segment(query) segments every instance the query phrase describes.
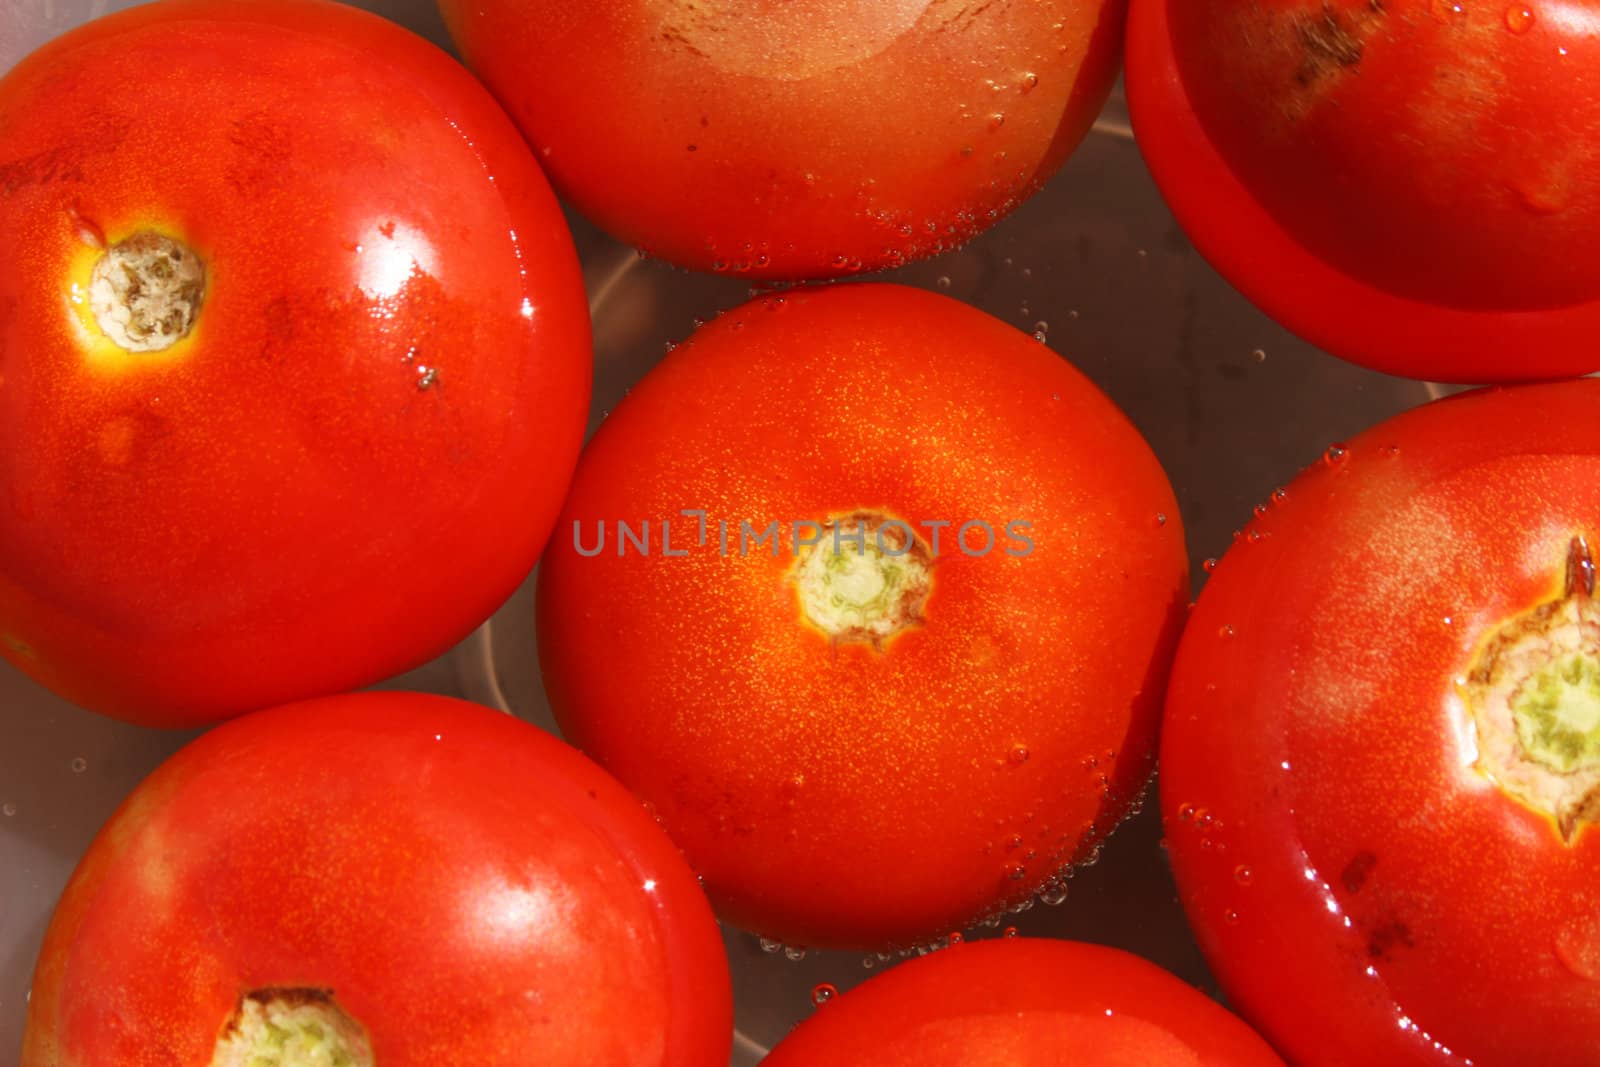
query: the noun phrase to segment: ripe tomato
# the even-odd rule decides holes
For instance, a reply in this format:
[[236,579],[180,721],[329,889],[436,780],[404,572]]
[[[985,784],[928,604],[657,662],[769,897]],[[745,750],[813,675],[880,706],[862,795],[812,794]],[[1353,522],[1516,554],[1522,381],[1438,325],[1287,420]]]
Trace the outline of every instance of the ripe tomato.
[[1109,92],[1120,56],[1125,0],[1048,0],[1025,4],[948,4],[919,0],[628,0],[604,3],[545,0],[439,0],[463,57],[499,97],[538,150],[559,191],[600,226],[643,250],[684,266],[780,278],[835,276],[899,264],[965,243],[1037,190],[1085,135]]
[[710,910],[680,855],[629,794],[580,754],[527,723],[460,701],[403,692],[327,698],[262,712],[222,726],[181,750],[141,785],[99,835],[67,887],[47,933],[32,989],[21,1066],[318,1063],[355,1067],[460,1064],[561,1067],[601,1064],[700,1067],[728,1061],[732,1028],[728,967]]
[[1586,74],[1600,64],[1594,0],[1484,4],[1446,0],[1133,1],[1126,66],[1129,104],[1140,147],[1173,211],[1202,254],[1247,296],[1289,328],[1336,355],[1391,373],[1434,380],[1476,382],[1569,376],[1600,368],[1592,337],[1600,326],[1600,265],[1589,250],[1600,237],[1600,84]]
[[9,252],[0,280],[0,653],[62,696],[109,714],[161,726],[199,723],[283,700],[357,687],[436,656],[488,615],[527,574],[548,534],[581,440],[589,379],[588,320],[577,262],[556,203],[524,144],[485,91],[435,48],[381,19],[331,3],[182,0],[133,9],[87,25],[45,46],[0,81],[0,242]]
[[1149,962],[1120,950],[1077,942],[1009,938],[958,945],[905,963],[822,1005],[773,1050],[763,1067],[838,1067],[869,1064],[881,1067],[1153,1067],[1283,1067],[1283,1063],[1255,1033],[1209,998]]
[[1600,383],[1592,380],[1463,395],[1406,413],[1337,448],[1278,495],[1214,572],[1186,631],[1170,691],[1162,749],[1162,804],[1177,882],[1199,941],[1234,1005],[1298,1065],[1596,1066],[1600,1053],[1600,697],[1600,635],[1589,548],[1600,533]]
[[564,732],[647,800],[688,856],[726,919],[795,945],[874,947],[938,936],[1031,895],[1119,821],[1147,780],[1164,679],[1188,592],[1183,538],[1170,486],[1147,445],[1121,413],[1069,364],[1027,336],[961,303],[921,290],[878,285],[799,291],[754,302],[723,315],[666,358],[610,417],[586,451],[538,587],[540,658],[553,709]]

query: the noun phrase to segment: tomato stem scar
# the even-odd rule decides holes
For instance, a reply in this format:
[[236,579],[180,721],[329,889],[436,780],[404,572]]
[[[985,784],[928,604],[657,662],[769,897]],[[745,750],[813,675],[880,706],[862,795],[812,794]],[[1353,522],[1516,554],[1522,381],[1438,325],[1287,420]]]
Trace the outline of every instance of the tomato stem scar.
[[331,991],[300,988],[266,988],[245,994],[223,1028],[209,1067],[373,1067],[373,1055],[365,1031],[335,1003]]
[[167,349],[191,333],[205,295],[205,268],[198,254],[175,239],[150,231],[142,231],[106,249],[92,270],[89,299],[97,325],[110,340],[129,352],[155,352]]
[[797,546],[796,560],[790,572],[805,620],[836,643],[865,642],[878,648],[893,635],[923,622],[921,611],[932,588],[932,561],[928,551],[907,523],[879,511],[861,511],[829,517],[815,541]]
[[1462,695],[1476,722],[1479,747],[1477,768],[1516,800],[1553,818],[1564,840],[1570,844],[1586,824],[1600,820],[1600,609],[1595,600],[1595,566],[1586,537],[1574,535],[1568,547],[1562,596],[1502,622],[1484,641],[1462,686]]

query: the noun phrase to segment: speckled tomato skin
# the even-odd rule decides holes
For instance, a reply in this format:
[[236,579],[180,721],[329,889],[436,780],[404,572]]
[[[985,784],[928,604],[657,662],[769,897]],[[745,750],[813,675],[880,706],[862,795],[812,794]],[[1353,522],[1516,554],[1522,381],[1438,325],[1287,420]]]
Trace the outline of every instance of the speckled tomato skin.
[[[667,357],[608,418],[588,448],[541,571],[538,594],[539,659],[561,730],[647,800],[691,860],[724,919],[795,945],[873,947],[940,936],[1032,891],[1120,820],[1147,779],[1164,682],[1188,593],[1183,535],[1170,485],[1144,440],[1112,403],[1061,357],[1007,325],[949,298],[892,285],[800,290],[728,311]],[[806,623],[792,582],[793,520],[816,520],[877,508],[912,524],[948,520],[921,624],[883,644],[837,644]],[[652,553],[578,555],[573,524],[591,549],[598,522],[652,520]],[[998,532],[992,553],[973,557],[952,548],[959,524],[988,521]],[[782,524],[777,548],[738,552],[739,522]],[[1031,553],[1006,555],[1005,524],[1030,521]],[[699,547],[688,507],[707,511],[707,544]],[[674,558],[661,556],[660,519],[670,520]],[[728,555],[720,555],[718,521],[730,521]]]
[[1166,201],[1198,250],[1245,295],[1287,328],[1333,354],[1382,371],[1427,380],[1476,383],[1561,378],[1600,369],[1592,338],[1600,325],[1600,268],[1590,253],[1600,227],[1600,84],[1588,75],[1600,61],[1595,0],[1490,3],[1427,0],[1133,0],[1128,23],[1127,94],[1138,145]]
[[390,1067],[469,1063],[491,1067],[700,1066],[727,1062],[732,1034],[730,984],[721,939],[705,900],[678,852],[626,790],[579,753],[531,725],[475,705],[440,697],[393,692],[318,699],[246,716],[204,735],[163,764],[128,799],[86,853],[57,907],[35,972],[21,1067],[153,1067],[209,1063],[221,1027],[249,990],[290,987],[323,989],[368,1032],[376,1064]]
[[1561,595],[1570,538],[1600,534],[1600,382],[1588,380],[1472,393],[1425,406],[1370,429],[1303,473],[1251,525],[1213,573],[1185,633],[1169,690],[1161,752],[1161,798],[1172,863],[1191,926],[1232,1004],[1298,1065],[1324,1067],[1362,1062],[1408,1067],[1600,1065],[1600,834],[1591,826],[1565,845],[1553,821],[1512,799],[1472,766],[1475,730],[1456,690],[1486,635],[1502,621]]
[[822,1005],[773,1050],[765,1067],[1059,1067],[1283,1067],[1283,1061],[1246,1025],[1198,991],[1145,960],[1117,949],[1076,942],[1007,938],[958,945],[903,964]]
[[[197,724],[273,703],[361,686],[439,655],[490,613],[526,575],[548,535],[581,440],[590,371],[589,324],[577,261],[555,199],[517,133],[487,94],[439,50],[380,18],[317,0],[276,3],[181,0],[123,12],[78,29],[39,50],[0,81],[0,242],[10,251],[0,279],[0,653],[56,692],[97,711],[153,725]],[[132,355],[94,338],[75,301],[95,252],[81,233],[92,226],[113,242],[151,225],[185,241],[208,263],[208,292],[195,333],[165,353]]]
[[908,0],[637,0],[577,4],[562,0],[441,0],[440,6],[462,53],[525,131],[562,195],[603,228],[648,253],[684,266],[774,278],[829,277],[892,266],[961,245],[1041,187],[1085,135],[1108,94],[1119,63],[1126,0],[1046,0],[1028,3],[962,4]]

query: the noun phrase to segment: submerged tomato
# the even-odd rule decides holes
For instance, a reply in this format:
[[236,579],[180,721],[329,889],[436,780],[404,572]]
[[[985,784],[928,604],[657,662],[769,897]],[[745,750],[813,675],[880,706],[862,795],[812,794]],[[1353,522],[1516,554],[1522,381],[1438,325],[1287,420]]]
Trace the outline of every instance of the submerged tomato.
[[99,835],[66,889],[49,928],[32,987],[21,1067],[307,1064],[395,1067],[467,1063],[488,1067],[703,1066],[727,1062],[732,1030],[727,962],[709,908],[677,851],[627,792],[581,755],[529,724],[464,702],[404,692],[327,698],[263,712],[222,726],[182,750],[145,781]]
[[155,724],[199,723],[278,701],[361,686],[436,656],[480,622],[525,577],[547,536],[581,440],[589,371],[587,311],[575,257],[555,200],[515,130],[482,89],[440,51],[389,23],[343,6],[305,0],[272,3],[186,0],[137,8],[87,25],[42,48],[0,81],[0,239],[9,261],[0,278],[0,654],[68,699],[117,716]]
[[1339,447],[1277,495],[1215,571],[1194,612],[1173,675],[1162,744],[1162,804],[1175,874],[1196,936],[1235,1007],[1302,1067],[1346,1067],[1350,1064],[1596,1067],[1600,1062],[1600,610],[1595,598],[1592,547],[1600,533],[1600,382],[1585,381],[1464,395],[1409,412]]
[[1201,253],[1247,296],[1290,329],[1339,356],[1395,374],[1438,380],[1476,382],[1569,376],[1600,368],[1592,337],[1600,326],[1600,263],[1590,251],[1600,236],[1600,83],[1588,75],[1600,62],[1595,0],[1476,3],[1439,0],[1133,0],[1126,69],[1129,104],[1140,147],[1167,201]]
[[1154,965],[1121,950],[1081,943],[1011,938],[959,945],[906,963],[821,1006],[762,1062],[770,1067],[1060,1067],[1284,1067],[1261,1038],[1210,999]]
[[605,422],[583,457],[562,523],[542,566],[538,594],[540,659],[552,705],[565,734],[644,797],[688,855],[725,917],[763,935],[800,945],[878,947],[941,935],[1034,893],[1116,824],[1145,783],[1168,661],[1187,598],[1186,556],[1175,501],[1161,468],[1133,426],[1085,377],[1035,340],[957,301],[917,290],[877,285],[791,292],[729,311],[668,356]]
[[550,0],[439,0],[461,53],[516,118],[564,196],[604,229],[652,254],[685,266],[782,278],[834,276],[891,266],[959,246],[1043,185],[1087,132],[1111,87],[1119,57],[1126,0],[1045,0],[1024,4],[954,4],[915,0],[621,0],[603,3]]

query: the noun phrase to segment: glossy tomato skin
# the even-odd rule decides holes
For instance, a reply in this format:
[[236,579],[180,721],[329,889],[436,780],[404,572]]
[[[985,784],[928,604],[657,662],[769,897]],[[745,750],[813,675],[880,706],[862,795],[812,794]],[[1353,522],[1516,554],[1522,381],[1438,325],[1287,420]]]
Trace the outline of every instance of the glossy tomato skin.
[[[563,733],[647,799],[696,868],[724,919],[792,945],[879,947],[940,936],[1031,893],[1117,823],[1146,781],[1166,670],[1187,598],[1186,560],[1178,513],[1162,468],[1129,421],[1067,362],[1031,338],[961,303],[920,290],[874,284],[794,291],[728,311],[667,357],[605,422],[588,448],[540,575],[537,622],[544,681]],[[946,522],[922,621],[881,644],[833,640],[806,622],[795,582],[797,520],[823,521],[859,509],[880,509],[931,536],[927,523]],[[617,520],[651,523],[649,556],[616,539]],[[988,555],[978,528],[967,531],[972,553],[954,547],[960,526],[987,521],[997,536]],[[1011,521],[1029,522],[1030,552],[1005,532]],[[774,540],[756,546],[753,535],[775,521]],[[705,511],[704,540],[684,509]],[[612,539],[593,555],[599,523]],[[663,556],[663,519],[676,555]]]
[[1283,1067],[1283,1063],[1258,1035],[1206,996],[1147,961],[1117,949],[1077,942],[1007,938],[963,944],[909,961],[818,1007],[763,1062],[769,1067],[1127,1067]]
[[[95,710],[153,725],[196,724],[289,699],[361,686],[439,655],[490,613],[526,575],[548,534],[581,440],[590,369],[587,310],[575,256],[556,202],[525,146],[491,98],[441,52],[383,19],[318,0],[269,3],[181,0],[121,12],[49,43],[0,81],[0,239],[12,253],[0,280],[0,653],[58,693]],[[206,293],[193,333],[164,352],[128,353],[101,334],[83,301],[97,244],[151,229],[189,245],[207,265]]]
[[22,1067],[77,1063],[138,1067],[209,1062],[222,1023],[248,991],[275,988],[325,989],[370,1035],[375,1063],[397,1066],[449,1063],[704,1067],[727,1062],[732,1032],[729,980],[719,934],[694,878],[671,843],[626,791],[580,754],[533,726],[475,705],[440,697],[390,692],[320,699],[250,715],[212,731],[179,752],[142,784],[101,832],[69,883],[47,933],[30,998]]
[[962,5],[899,0],[805,0],[797,2],[634,0],[577,4],[564,0],[441,0],[440,6],[463,55],[519,122],[562,195],[612,235],[679,265],[772,278],[831,277],[892,266],[961,245],[1037,190],[1085,135],[1109,92],[1120,58],[1126,0],[1048,0],[1032,4]]
[[1478,741],[1457,689],[1487,632],[1561,592],[1570,539],[1600,528],[1600,430],[1592,416],[1600,382],[1587,380],[1472,393],[1426,406],[1374,427],[1312,466],[1273,500],[1216,568],[1186,629],[1169,692],[1161,750],[1161,801],[1174,870],[1194,933],[1233,1005],[1296,1064],[1318,1067],[1364,1062],[1410,1067],[1600,1064],[1600,837],[1591,825],[1566,843],[1552,820],[1508,796],[1475,766]]
[[1600,41],[1589,30],[1597,6],[1590,0],[1563,0],[1548,4],[1458,4],[1418,0],[1305,0],[1176,2],[1135,0],[1130,11],[1127,69],[1129,106],[1139,145],[1172,210],[1201,253],[1251,300],[1292,330],[1335,355],[1393,374],[1440,381],[1487,382],[1572,376],[1600,368],[1590,339],[1600,324],[1600,271],[1587,251],[1600,233],[1600,87],[1585,74],[1600,61]]

